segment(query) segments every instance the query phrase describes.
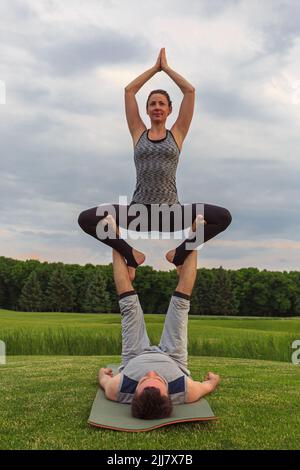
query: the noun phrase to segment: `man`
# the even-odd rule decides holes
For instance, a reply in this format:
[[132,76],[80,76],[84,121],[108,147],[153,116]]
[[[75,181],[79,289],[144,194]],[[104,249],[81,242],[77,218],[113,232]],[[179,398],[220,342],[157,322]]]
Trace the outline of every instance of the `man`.
[[190,300],[197,272],[197,251],[192,251],[185,260],[179,274],[179,281],[170,301],[159,346],[151,346],[146,330],[143,313],[138,296],[132,285],[125,260],[117,251],[113,249],[113,271],[122,319],[122,364],[117,375],[113,376],[112,370],[107,368],[101,368],[99,372],[99,381],[108,399],[124,403],[131,403],[133,417],[148,419],[162,418],[170,416],[173,406],[177,404],[194,402],[215,390],[220,380],[219,376],[211,372],[207,374],[204,382],[194,381],[190,376],[190,372],[187,368],[187,336],[188,314],[190,307]]

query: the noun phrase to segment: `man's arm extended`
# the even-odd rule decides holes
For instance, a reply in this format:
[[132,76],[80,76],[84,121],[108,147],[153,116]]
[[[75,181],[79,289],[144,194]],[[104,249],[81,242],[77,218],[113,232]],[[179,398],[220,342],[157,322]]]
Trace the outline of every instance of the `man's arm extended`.
[[99,372],[99,383],[101,387],[104,391],[107,398],[113,401],[115,401],[117,396],[117,391],[119,383],[120,377],[120,373],[113,377],[113,373],[112,369],[106,368],[101,368]]
[[187,379],[187,397],[186,402],[189,403],[197,401],[201,398],[208,394],[213,392],[219,383],[220,379],[219,375],[209,372],[206,377],[204,382],[195,381],[190,378]]

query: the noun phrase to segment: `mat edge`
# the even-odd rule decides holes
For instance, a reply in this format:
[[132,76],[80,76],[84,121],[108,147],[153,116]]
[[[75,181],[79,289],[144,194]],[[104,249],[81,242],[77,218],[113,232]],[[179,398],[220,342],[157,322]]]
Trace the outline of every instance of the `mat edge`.
[[185,423],[189,422],[210,421],[215,421],[220,419],[219,417],[215,416],[211,417],[205,418],[200,418],[182,419],[170,422],[163,423],[161,424],[146,428],[138,429],[129,429],[110,426],[103,425],[94,423],[94,422],[88,420],[88,424],[94,427],[102,428],[107,429],[126,432],[145,432],[160,428],[166,426],[173,424]]

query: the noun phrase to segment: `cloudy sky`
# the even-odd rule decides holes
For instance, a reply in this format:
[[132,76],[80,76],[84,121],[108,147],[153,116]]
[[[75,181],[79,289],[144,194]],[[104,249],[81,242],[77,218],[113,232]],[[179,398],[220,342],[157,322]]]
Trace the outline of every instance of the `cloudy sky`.
[[[79,212],[104,202],[117,202],[120,195],[126,196],[130,202],[135,186],[135,172],[132,141],[127,126],[124,107],[124,87],[137,76],[155,64],[160,48],[165,47],[169,66],[182,75],[196,88],[196,102],[193,120],[181,154],[177,174],[178,195],[181,203],[204,202],[228,208],[234,219],[227,230],[205,244],[199,252],[199,267],[236,269],[251,266],[271,270],[298,270],[300,266],[300,230],[299,149],[300,131],[300,3],[293,0],[191,0],[163,0],[159,2],[108,0],[3,0],[1,4],[0,77],[1,148],[0,171],[0,255],[21,259],[75,263],[108,264],[111,260],[111,249],[81,231],[77,223]],[[158,87],[167,89],[173,101],[173,112],[166,124],[170,129],[177,116],[182,96],[180,89],[163,71],[155,75],[137,94],[141,116],[149,129],[150,123],[145,112],[145,102],[150,91]],[[146,253],[146,263],[157,269],[174,268],[164,258],[164,253],[179,244],[180,240],[138,240],[129,242]]]

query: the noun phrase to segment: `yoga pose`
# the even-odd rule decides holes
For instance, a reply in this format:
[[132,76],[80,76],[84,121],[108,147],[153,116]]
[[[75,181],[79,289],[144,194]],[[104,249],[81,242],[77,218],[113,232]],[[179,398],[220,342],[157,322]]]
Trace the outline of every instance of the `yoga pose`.
[[[167,260],[175,265],[179,274],[183,261],[191,253],[188,243],[193,242],[200,244],[204,243],[226,229],[232,220],[230,212],[226,208],[205,203],[181,204],[178,199],[176,184],[176,171],[183,143],[188,131],[193,115],[195,96],[195,88],[180,75],[169,67],[167,63],[165,49],[162,47],[155,65],[132,81],[125,89],[125,105],[127,122],[133,140],[134,150],[134,158],[137,176],[136,181],[136,187],[129,205],[109,204],[103,204],[81,212],[78,219],[78,223],[84,231],[119,252],[126,259],[130,280],[134,279],[136,267],[144,262],[146,255],[131,247],[119,234],[116,238],[109,235],[99,237],[97,229],[107,215],[111,215],[115,218],[117,225],[126,229],[137,218],[137,213],[133,214],[132,209],[142,204],[146,211],[143,222],[147,222],[148,231],[155,230],[172,232],[191,227],[198,215],[202,215],[204,226],[204,236],[200,242],[194,232],[175,249],[169,251],[166,255]],[[180,88],[184,94],[177,119],[170,130],[166,129],[166,121],[172,110],[172,103],[167,92],[163,90],[153,90],[149,95],[146,105],[146,110],[151,122],[151,128],[147,129],[140,116],[135,96],[139,89],[155,74],[161,70],[171,77]],[[162,218],[155,227],[151,215],[152,208],[156,205],[166,205],[171,208],[179,209],[179,227],[177,214],[176,224],[172,219],[165,230]],[[124,223],[120,213],[125,213],[126,218]],[[144,231],[137,226],[136,231]]]
[[220,380],[220,376],[209,371],[203,382],[193,380],[188,369],[187,334],[188,316],[191,296],[197,272],[197,251],[193,250],[185,260],[179,275],[179,281],[170,301],[159,346],[151,346],[147,333],[143,313],[138,296],[132,285],[124,258],[117,251],[113,249],[113,271],[122,319],[122,363],[119,369],[119,373],[114,376],[111,368],[101,368],[99,372],[99,382],[108,399],[123,403],[131,403],[132,415],[138,418],[149,419],[162,418],[170,416],[173,405],[194,402],[214,391]]

